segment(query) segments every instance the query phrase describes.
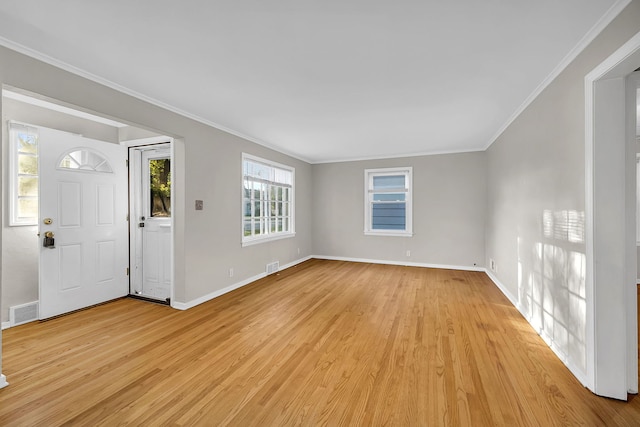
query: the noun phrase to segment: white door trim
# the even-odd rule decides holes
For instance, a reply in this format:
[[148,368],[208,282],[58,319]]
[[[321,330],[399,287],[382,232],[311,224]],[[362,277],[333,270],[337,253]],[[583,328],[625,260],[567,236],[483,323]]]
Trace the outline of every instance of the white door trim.
[[[638,387],[637,364],[637,347],[632,349],[632,342],[636,342],[637,326],[635,320],[630,321],[635,310],[636,298],[630,294],[636,289],[628,286],[629,276],[635,284],[635,252],[631,258],[629,239],[633,239],[635,248],[635,221],[629,224],[629,201],[635,206],[635,193],[629,194],[636,184],[629,169],[635,164],[635,155],[629,156],[630,147],[627,122],[626,76],[632,73],[640,64],[640,33],[638,33],[585,77],[585,166],[586,302],[587,387],[599,395],[627,400],[627,392],[637,393]],[[622,259],[614,259],[614,252],[622,250]],[[633,374],[631,358],[635,360],[636,368]],[[605,189],[618,191],[608,194]]]

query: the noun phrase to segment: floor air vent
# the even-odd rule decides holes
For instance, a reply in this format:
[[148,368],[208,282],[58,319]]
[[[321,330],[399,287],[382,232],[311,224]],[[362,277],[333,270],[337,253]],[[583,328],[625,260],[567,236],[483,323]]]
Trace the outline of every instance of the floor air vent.
[[10,326],[15,326],[34,321],[38,319],[38,302],[34,302],[16,306],[10,307]]
[[279,261],[275,261],[277,262],[273,262],[266,265],[266,274],[268,275],[277,272],[279,269]]

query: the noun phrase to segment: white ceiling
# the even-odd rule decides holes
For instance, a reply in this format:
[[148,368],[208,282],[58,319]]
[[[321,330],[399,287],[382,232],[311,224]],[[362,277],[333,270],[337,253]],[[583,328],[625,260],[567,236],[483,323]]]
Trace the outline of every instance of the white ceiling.
[[75,0],[2,0],[0,10],[0,44],[26,52],[99,81],[310,162],[320,162],[485,149],[540,88],[630,0],[459,0],[454,2],[426,0],[181,0],[121,0],[99,1]]

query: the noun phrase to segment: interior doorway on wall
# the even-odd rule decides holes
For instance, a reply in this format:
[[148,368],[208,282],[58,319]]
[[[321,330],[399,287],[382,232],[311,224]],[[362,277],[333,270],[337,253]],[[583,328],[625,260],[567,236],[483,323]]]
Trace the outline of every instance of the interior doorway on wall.
[[585,77],[585,181],[586,185],[585,200],[586,269],[585,284],[587,298],[586,313],[587,372],[585,385],[598,395],[624,400],[638,393],[637,273],[636,206],[636,152],[637,88],[640,84],[631,83],[640,62],[640,33],[637,33],[589,73]]
[[[25,207],[25,212],[10,213],[9,205],[2,217],[2,243],[3,251],[2,280],[0,284],[2,294],[2,329],[42,318],[39,313],[39,307],[42,296],[39,281],[41,266],[39,262],[44,236],[38,236],[39,232],[53,231],[54,246],[62,246],[63,237],[71,232],[71,228],[63,230],[53,230],[44,226],[61,226],[60,218],[53,218],[52,214],[40,215],[38,208],[39,186],[26,185],[27,182],[37,182],[37,152],[30,152],[28,148],[16,151],[16,165],[36,165],[34,171],[15,171],[16,179],[9,180],[11,173],[8,161],[10,156],[9,121],[30,124],[34,130],[48,128],[68,133],[69,138],[81,138],[83,143],[77,142],[73,148],[85,145],[87,138],[101,141],[108,146],[120,148],[124,152],[122,161],[113,160],[113,165],[123,166],[131,145],[148,144],[159,140],[163,142],[172,141],[169,137],[147,129],[106,118],[78,107],[13,87],[2,86],[3,121],[2,125],[3,143],[3,184],[2,189],[4,200],[16,199],[15,205]],[[117,205],[110,202],[107,186],[94,186],[93,193],[80,197],[84,199],[99,197],[94,192],[100,192],[105,202],[97,221],[105,221],[112,217],[124,220],[129,216],[128,175],[126,168],[122,168],[122,187],[116,193],[124,196],[124,202]],[[69,150],[69,164],[77,168],[65,173],[70,176],[85,177],[102,175],[105,171],[91,171],[87,169],[92,160],[98,159],[105,149],[88,145],[86,150]],[[131,294],[130,275],[129,224],[125,221],[124,230],[125,245],[116,252],[124,255],[124,266],[118,263],[116,271],[124,276],[124,296]],[[98,245],[107,262],[108,245],[103,238]],[[60,170],[62,158],[55,157],[53,169]],[[166,263],[166,269],[173,271],[173,256]],[[96,274],[108,277],[107,270],[96,268]],[[173,237],[170,226],[168,238],[172,247]],[[51,224],[43,224],[45,217],[53,219]],[[72,248],[67,248],[67,255],[72,254]],[[67,190],[73,186],[64,184]],[[35,215],[26,215],[33,211]],[[25,185],[18,185],[23,180]],[[56,251],[48,249],[51,254]]]
[[157,143],[147,140],[145,144],[129,147],[130,217],[130,292],[131,296],[170,304],[173,292],[172,274],[173,258],[172,231],[173,227],[172,204],[172,152],[171,154],[172,142],[160,137]]

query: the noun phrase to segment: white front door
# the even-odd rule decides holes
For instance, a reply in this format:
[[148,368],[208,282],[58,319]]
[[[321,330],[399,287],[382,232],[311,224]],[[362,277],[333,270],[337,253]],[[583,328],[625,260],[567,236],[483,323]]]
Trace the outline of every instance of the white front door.
[[[39,198],[40,264],[39,270],[40,320],[128,295],[128,261],[126,148],[119,145],[90,139],[68,133],[40,127],[39,134],[39,169],[40,175]],[[53,244],[48,247],[43,246],[47,233],[53,236]]]
[[132,246],[132,294],[149,298],[166,301],[171,298],[172,273],[172,257],[171,186],[171,156],[169,143],[143,147],[130,148],[131,173],[131,205],[133,209],[131,226]]

